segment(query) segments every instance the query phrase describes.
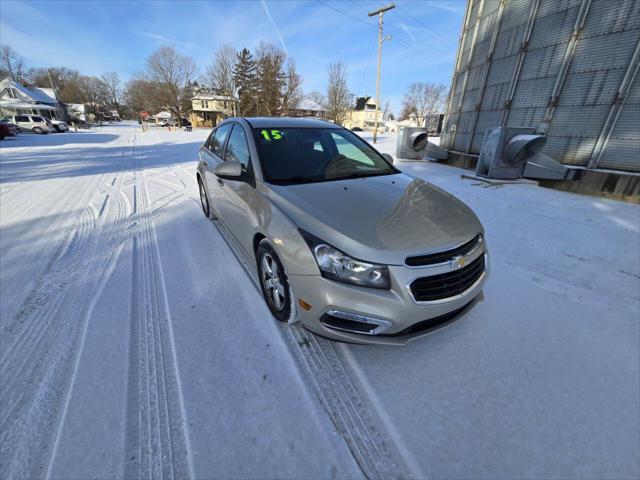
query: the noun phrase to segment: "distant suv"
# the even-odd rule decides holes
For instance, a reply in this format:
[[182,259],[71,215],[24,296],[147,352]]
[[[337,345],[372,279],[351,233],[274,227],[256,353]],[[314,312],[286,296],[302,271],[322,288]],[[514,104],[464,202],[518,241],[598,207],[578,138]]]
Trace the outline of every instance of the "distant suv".
[[52,123],[54,129],[58,132],[65,132],[69,131],[69,127],[67,123],[63,121],[55,119],[51,118],[53,119],[50,119],[50,123]]
[[22,131],[30,131],[37,134],[45,134],[55,130],[51,122],[47,122],[45,118],[37,115],[17,115],[13,116],[7,116],[2,119],[16,124]]

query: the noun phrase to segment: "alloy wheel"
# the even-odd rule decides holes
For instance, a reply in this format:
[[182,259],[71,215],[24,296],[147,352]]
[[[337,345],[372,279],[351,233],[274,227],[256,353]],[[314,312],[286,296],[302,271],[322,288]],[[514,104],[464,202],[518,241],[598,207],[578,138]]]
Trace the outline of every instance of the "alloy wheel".
[[275,308],[279,311],[283,310],[285,303],[285,289],[280,275],[280,269],[274,259],[269,253],[265,253],[262,257],[261,265],[262,267],[262,281],[264,289],[267,294],[269,300]]

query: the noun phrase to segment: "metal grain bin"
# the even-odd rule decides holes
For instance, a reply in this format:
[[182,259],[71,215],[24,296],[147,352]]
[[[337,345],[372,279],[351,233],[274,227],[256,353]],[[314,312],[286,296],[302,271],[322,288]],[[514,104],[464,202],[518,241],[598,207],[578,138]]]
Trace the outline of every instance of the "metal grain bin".
[[640,64],[640,0],[468,0],[440,145],[450,150],[479,154],[485,129],[499,126],[536,128],[536,132],[547,135],[546,154],[565,164],[596,168],[640,172],[640,81],[638,71]]

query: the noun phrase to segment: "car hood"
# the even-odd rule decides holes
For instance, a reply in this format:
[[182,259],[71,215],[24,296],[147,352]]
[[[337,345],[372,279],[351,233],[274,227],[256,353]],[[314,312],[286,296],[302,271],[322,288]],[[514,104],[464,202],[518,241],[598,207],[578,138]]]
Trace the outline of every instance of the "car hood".
[[482,231],[482,227],[476,216],[465,204],[446,192],[423,180],[402,174],[284,186],[269,185],[269,195],[273,202],[290,217],[296,225],[357,259],[386,264],[403,264],[408,255],[425,254],[454,248],[466,242]]

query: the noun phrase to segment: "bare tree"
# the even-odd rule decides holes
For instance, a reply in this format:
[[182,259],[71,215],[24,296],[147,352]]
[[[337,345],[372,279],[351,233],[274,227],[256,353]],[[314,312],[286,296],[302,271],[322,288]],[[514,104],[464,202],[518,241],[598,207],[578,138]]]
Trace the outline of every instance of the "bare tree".
[[151,91],[157,104],[163,105],[179,118],[182,118],[184,109],[192,90],[190,81],[196,72],[196,65],[191,57],[180,55],[172,46],[162,46],[147,59],[147,68],[149,80],[157,85]]
[[9,76],[13,81],[22,82],[24,75],[24,61],[12,47],[8,45],[0,45],[0,71],[1,69],[0,76]]
[[107,96],[109,104],[117,111],[120,117],[121,111],[120,105],[122,93],[121,84],[118,74],[115,72],[108,72],[101,75],[101,80],[104,86]]
[[323,107],[325,106],[326,102],[326,97],[321,92],[315,91],[313,91],[309,93],[308,92],[307,97],[319,105]]
[[411,84],[404,97],[401,117],[406,118],[413,114],[416,116],[417,125],[420,127],[425,125],[427,115],[435,113],[440,113],[444,107],[444,103],[446,99],[446,86],[435,84],[428,82],[417,82]]
[[384,105],[384,107],[382,117],[383,120],[387,120],[391,119],[388,117],[391,115],[390,108],[390,102],[388,101],[386,101]]
[[219,94],[230,96],[235,96],[236,92],[236,85],[234,71],[234,67],[236,60],[236,51],[229,45],[225,44],[217,50],[211,63],[207,68],[205,78],[205,83]]
[[342,125],[349,117],[350,111],[352,107],[352,94],[349,92],[346,79],[346,67],[340,62],[335,63],[331,63],[328,68],[328,83],[326,100],[327,118],[334,121],[337,124]]
[[295,66],[295,62],[293,59],[289,59],[287,63],[287,67],[284,87],[282,97],[282,111],[286,113],[291,109],[295,109],[302,99],[302,89],[301,91],[302,80],[301,76],[297,73]]
[[127,82],[124,92],[124,99],[128,107],[135,113],[136,117],[141,112],[158,110],[164,106],[158,104],[154,101],[159,95],[154,91],[158,85],[143,77],[138,77]]

